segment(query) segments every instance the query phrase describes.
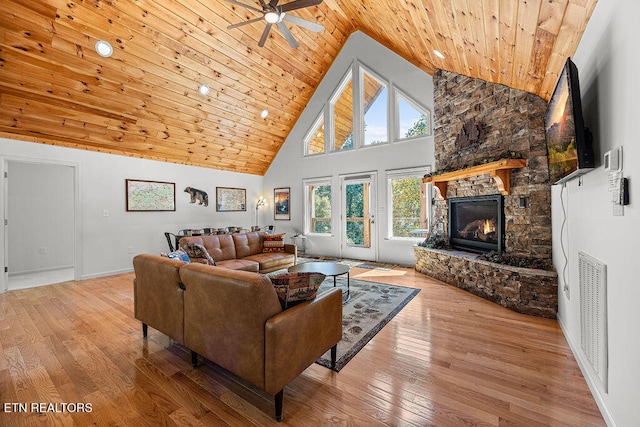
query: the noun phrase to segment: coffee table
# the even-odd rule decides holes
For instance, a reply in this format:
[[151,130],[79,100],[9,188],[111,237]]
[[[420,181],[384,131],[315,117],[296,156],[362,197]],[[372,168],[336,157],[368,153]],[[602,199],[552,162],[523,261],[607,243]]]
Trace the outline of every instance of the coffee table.
[[311,261],[302,263],[289,267],[287,271],[296,273],[301,272],[314,272],[323,274],[326,276],[333,276],[334,287],[336,287],[336,276],[347,274],[347,287],[346,298],[343,302],[349,301],[350,297],[350,278],[349,274],[350,268],[348,265],[342,264],[335,262],[321,262]]

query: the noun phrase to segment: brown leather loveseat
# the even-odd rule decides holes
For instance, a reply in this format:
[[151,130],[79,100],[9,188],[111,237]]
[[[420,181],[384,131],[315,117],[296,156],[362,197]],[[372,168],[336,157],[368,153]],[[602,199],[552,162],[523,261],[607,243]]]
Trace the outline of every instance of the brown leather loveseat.
[[340,289],[333,288],[288,309],[283,310],[271,281],[267,275],[195,263],[190,264],[156,255],[143,254],[134,257],[134,315],[142,324],[145,338],[150,326],[167,335],[178,343],[191,350],[193,368],[197,367],[199,355],[222,367],[275,397],[275,419],[282,420],[283,388],[331,348],[331,364],[335,364],[336,346],[342,337],[342,298]]
[[[217,266],[233,269],[266,273],[289,267],[297,263],[297,245],[284,243],[282,251],[270,252],[264,252],[263,243],[265,239],[264,231],[233,234],[217,235],[190,236],[181,238],[180,243],[181,249],[190,244],[202,245],[213,259]],[[192,262],[206,262],[203,257],[202,259],[192,258]]]

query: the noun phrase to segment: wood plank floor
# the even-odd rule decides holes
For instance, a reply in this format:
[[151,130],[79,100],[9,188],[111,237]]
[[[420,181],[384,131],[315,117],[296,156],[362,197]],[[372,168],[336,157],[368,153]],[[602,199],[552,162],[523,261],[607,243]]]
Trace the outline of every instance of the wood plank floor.
[[[132,273],[83,281],[69,282],[0,294],[0,426],[54,425],[187,426],[308,426],[341,425],[364,426],[386,425],[399,426],[601,426],[605,424],[556,321],[518,314],[406,268],[395,268],[405,275],[386,276],[368,275],[369,280],[421,288],[421,292],[338,373],[314,364],[285,389],[283,423],[273,420],[273,399],[208,363],[193,371],[189,353],[150,327],[148,341],[142,338],[140,322],[133,318]],[[32,403],[58,403],[57,407],[40,408],[62,410],[60,403],[90,405],[91,412],[79,412],[79,405],[68,405],[65,412],[35,412]],[[353,268],[351,278],[367,270]],[[20,404],[27,404],[27,412],[20,412]]]

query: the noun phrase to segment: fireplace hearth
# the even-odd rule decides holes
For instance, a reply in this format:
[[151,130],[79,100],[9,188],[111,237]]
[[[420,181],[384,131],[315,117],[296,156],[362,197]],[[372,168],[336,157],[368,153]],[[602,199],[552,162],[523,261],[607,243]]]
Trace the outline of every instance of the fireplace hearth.
[[453,248],[479,253],[495,251],[502,252],[504,243],[504,219],[503,196],[498,194],[487,196],[452,198],[448,200],[449,213],[448,232],[450,244]]

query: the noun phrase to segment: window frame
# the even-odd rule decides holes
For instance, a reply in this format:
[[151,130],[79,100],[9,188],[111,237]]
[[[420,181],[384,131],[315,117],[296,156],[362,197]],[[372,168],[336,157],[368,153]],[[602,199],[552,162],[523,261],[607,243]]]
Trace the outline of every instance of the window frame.
[[[380,146],[388,144],[392,141],[392,134],[391,129],[393,126],[391,118],[391,103],[390,101],[392,89],[392,85],[385,79],[365,65],[358,63],[359,76],[358,85],[358,116],[360,135],[360,147],[365,148]],[[386,90],[385,109],[386,107],[386,141],[372,144],[366,144],[365,137],[365,85],[365,74],[383,86]]]
[[[303,140],[303,157],[309,157],[323,155],[327,153],[327,123],[325,119],[325,112],[323,108],[317,116],[309,130],[305,136]],[[323,144],[324,142],[323,151],[319,153],[309,153],[309,144],[315,135],[321,122],[324,126]]]
[[393,206],[392,179],[410,178],[414,177],[420,180],[421,186],[424,186],[425,220],[428,230],[432,221],[433,216],[432,201],[433,196],[432,185],[421,182],[424,175],[431,173],[431,166],[422,166],[420,167],[406,168],[390,170],[385,171],[387,186],[386,195],[387,199],[386,210],[387,221],[386,240],[395,240],[420,241],[424,239],[420,234],[414,237],[406,236],[394,236],[393,231]]
[[[428,137],[433,135],[431,111],[414,100],[400,89],[394,86],[393,88],[394,96],[394,142],[401,142],[410,141],[415,139]],[[411,137],[401,137],[400,132],[401,132],[400,125],[401,121],[400,112],[400,98],[416,110],[424,115],[427,121],[427,131],[425,134]]]
[[[303,179],[304,203],[304,221],[303,225],[304,235],[315,236],[332,236],[334,227],[333,222],[334,200],[333,183],[331,177],[322,177],[320,178]],[[331,229],[328,233],[321,233],[312,231],[312,225],[313,221],[312,212],[313,214],[311,187],[318,187],[321,186],[329,186],[331,189],[331,197],[330,199],[331,207],[330,211],[331,215],[330,217]]]
[[[353,66],[350,66],[342,78],[339,85],[338,85],[328,101],[330,126],[329,144],[329,148],[328,152],[334,153],[335,152],[345,152],[355,150],[356,146],[355,121],[354,117],[356,112],[354,102],[354,87],[355,83],[353,79]],[[352,123],[352,128],[351,133],[354,140],[353,147],[349,148],[336,148],[335,131],[335,105],[337,101],[342,95],[349,83],[351,83],[351,92],[352,104],[351,109],[352,115],[351,119]],[[325,117],[325,127],[326,129],[327,121]]]

